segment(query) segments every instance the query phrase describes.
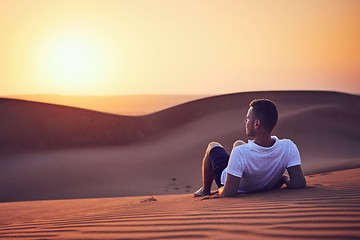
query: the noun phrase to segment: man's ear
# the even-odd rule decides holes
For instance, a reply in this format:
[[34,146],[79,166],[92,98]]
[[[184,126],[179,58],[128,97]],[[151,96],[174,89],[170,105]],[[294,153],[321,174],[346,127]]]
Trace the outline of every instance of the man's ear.
[[259,129],[261,126],[261,121],[259,120],[255,120],[254,124],[254,128],[257,129]]

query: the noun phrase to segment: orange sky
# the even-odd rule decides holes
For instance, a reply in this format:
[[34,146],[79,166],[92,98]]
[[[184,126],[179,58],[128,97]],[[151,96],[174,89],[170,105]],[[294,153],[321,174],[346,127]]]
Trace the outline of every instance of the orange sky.
[[221,1],[128,0],[124,1],[56,0],[0,0],[0,95],[47,93],[74,95],[166,94],[218,94],[234,92],[264,90],[334,90],[360,94],[360,1],[327,0],[321,1]]

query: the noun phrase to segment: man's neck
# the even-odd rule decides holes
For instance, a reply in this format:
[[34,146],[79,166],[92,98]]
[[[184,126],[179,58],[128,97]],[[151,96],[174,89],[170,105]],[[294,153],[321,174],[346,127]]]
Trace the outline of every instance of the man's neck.
[[261,136],[256,136],[254,139],[254,143],[255,143],[260,146],[265,147],[271,147],[275,142],[275,140],[271,138],[271,135],[269,134]]

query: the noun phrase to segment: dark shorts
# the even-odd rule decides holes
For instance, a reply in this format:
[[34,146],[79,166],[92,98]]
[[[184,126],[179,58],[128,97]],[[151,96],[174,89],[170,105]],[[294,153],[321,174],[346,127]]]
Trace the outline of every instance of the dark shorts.
[[215,147],[211,149],[209,155],[210,158],[209,158],[213,168],[214,176],[214,180],[219,188],[224,185],[222,183],[221,185],[221,180],[220,180],[223,170],[227,167],[229,159],[229,155],[224,148],[220,147]]

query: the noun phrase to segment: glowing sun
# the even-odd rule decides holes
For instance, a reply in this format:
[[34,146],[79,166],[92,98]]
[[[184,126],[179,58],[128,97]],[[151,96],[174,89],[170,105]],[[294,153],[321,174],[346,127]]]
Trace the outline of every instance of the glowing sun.
[[38,60],[39,72],[44,84],[56,90],[69,93],[76,93],[89,91],[96,89],[106,78],[109,72],[109,67],[114,64],[112,62],[111,52],[106,43],[99,38],[99,35],[86,33],[70,32],[65,32],[52,35],[45,42],[41,47]]

